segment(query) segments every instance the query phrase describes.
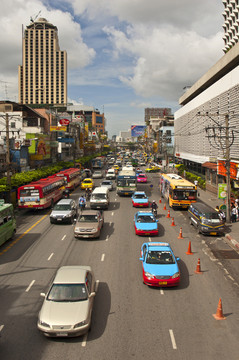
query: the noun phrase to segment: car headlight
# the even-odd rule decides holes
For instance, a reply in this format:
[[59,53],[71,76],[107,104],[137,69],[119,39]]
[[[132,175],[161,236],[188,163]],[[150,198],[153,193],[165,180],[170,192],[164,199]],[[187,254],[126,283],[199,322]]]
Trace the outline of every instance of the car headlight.
[[95,228],[94,228],[90,231],[95,232],[98,230]]
[[50,328],[50,325],[39,319],[38,321],[39,325],[44,326],[42,327]]
[[71,216],[70,212],[69,214],[66,214],[65,217],[70,217]]
[[145,276],[149,279],[154,279],[155,277],[156,276],[148,272],[145,272]]
[[177,272],[172,276],[172,279],[176,278],[180,276],[180,274],[181,273]]
[[78,323],[74,325],[74,329],[77,328],[81,327],[82,326],[86,325],[86,321],[85,320],[83,321]]
[[80,232],[80,228],[78,227],[77,227],[73,230],[76,232]]

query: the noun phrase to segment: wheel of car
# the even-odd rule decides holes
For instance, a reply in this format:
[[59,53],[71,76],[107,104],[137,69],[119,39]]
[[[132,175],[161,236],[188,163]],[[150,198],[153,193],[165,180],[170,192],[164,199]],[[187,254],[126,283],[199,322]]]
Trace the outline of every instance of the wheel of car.
[[53,224],[54,223],[53,220],[50,219],[50,223]]

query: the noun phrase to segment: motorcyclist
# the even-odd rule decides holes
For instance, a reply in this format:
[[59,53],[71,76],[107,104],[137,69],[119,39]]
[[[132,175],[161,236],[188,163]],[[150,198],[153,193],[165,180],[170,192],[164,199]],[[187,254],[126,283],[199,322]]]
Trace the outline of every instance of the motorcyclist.
[[69,198],[70,194],[69,189],[65,189],[63,192],[63,196],[66,198]]
[[155,200],[154,199],[151,205],[152,212],[154,212],[154,210],[157,214],[157,210],[158,206]]
[[86,199],[89,199],[90,197],[91,192],[91,188],[87,188],[86,187],[85,192]]
[[84,196],[80,196],[79,201],[79,205],[80,209],[84,210],[82,209],[84,209],[86,204],[86,200]]

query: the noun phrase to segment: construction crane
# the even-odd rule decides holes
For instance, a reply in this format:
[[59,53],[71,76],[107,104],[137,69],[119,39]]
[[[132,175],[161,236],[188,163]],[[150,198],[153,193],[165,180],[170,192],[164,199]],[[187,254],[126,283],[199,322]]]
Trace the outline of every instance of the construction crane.
[[38,14],[33,17],[31,15],[30,20],[33,24],[37,18],[38,18],[41,13],[41,11],[39,11]]

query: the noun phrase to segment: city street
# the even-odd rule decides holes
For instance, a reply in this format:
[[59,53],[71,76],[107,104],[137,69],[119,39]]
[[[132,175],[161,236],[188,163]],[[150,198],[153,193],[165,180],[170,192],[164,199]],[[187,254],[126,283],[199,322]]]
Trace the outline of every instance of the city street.
[[[239,287],[238,281],[239,277],[238,254],[221,238],[200,235],[189,223],[187,211],[171,210],[167,218],[169,207],[163,211],[165,202],[159,203],[160,198],[158,189],[159,173],[148,174],[149,183],[138,185],[138,190],[145,190],[151,201],[156,200],[158,204],[159,236],[149,238],[134,235],[133,218],[137,209],[132,207],[131,198],[117,196],[115,190],[110,193],[110,208],[104,212],[105,223],[99,239],[83,240],[75,239],[73,233],[73,225],[52,225],[49,220],[49,210],[36,212],[26,211],[20,212],[17,219],[18,229],[14,239],[3,245],[0,250],[0,297],[1,301],[0,314],[0,360],[80,359],[89,360],[95,359],[106,360],[148,359],[206,360],[238,360],[239,349],[238,336],[239,309],[238,305]],[[43,301],[39,294],[46,291],[56,271],[61,265],[91,265],[97,281],[97,293],[95,298],[91,330],[87,335],[77,338],[45,338],[37,329],[37,316]],[[150,241],[169,242],[176,256],[180,258],[181,283],[178,288],[151,288],[143,284],[141,262],[139,261],[141,244]],[[217,311],[220,298],[222,302],[224,320],[216,320],[213,316]],[[71,197],[77,200],[81,192],[79,188],[72,193]],[[193,255],[186,255],[190,241]],[[195,273],[200,258],[201,274]],[[232,256],[222,257],[223,250]],[[182,239],[178,237],[182,226]]]

